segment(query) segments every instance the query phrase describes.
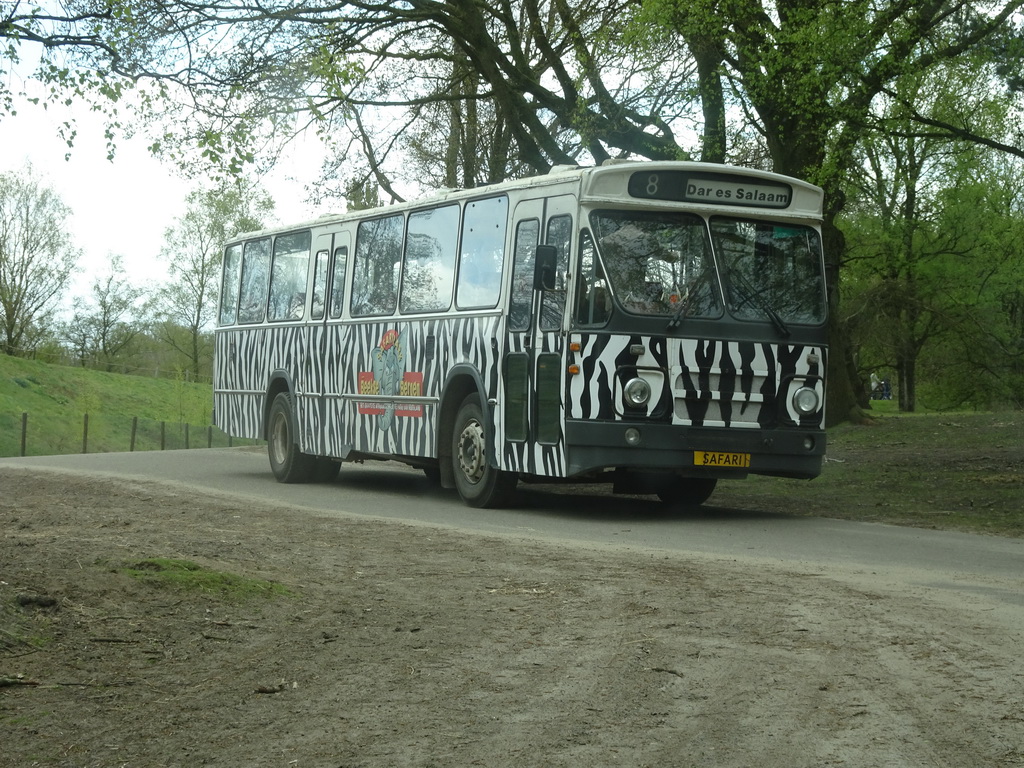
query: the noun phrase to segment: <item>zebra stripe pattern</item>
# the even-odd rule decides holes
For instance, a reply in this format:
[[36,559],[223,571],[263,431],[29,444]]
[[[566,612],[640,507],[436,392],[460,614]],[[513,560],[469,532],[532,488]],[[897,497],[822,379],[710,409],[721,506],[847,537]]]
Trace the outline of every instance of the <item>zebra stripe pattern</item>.
[[622,388],[628,379],[638,375],[651,385],[652,395],[645,409],[647,418],[670,411],[672,424],[729,428],[764,428],[778,426],[820,427],[824,418],[823,409],[809,417],[802,417],[792,408],[792,393],[804,386],[814,389],[824,403],[825,348],[820,346],[777,344],[765,342],[707,340],[596,334],[574,334],[571,339],[581,347],[575,362],[580,366],[581,375],[569,377],[568,416],[574,419],[623,420]]
[[[311,325],[293,324],[217,329],[214,402],[217,424],[233,436],[261,438],[271,385],[276,379],[292,393],[302,452],[346,458],[350,452],[437,458],[440,406],[449,375],[457,366],[476,371],[486,400],[497,404],[490,412],[502,470],[548,476],[565,476],[567,464],[564,430],[565,419],[601,420],[658,419],[678,425],[749,429],[789,426],[821,428],[823,411],[803,417],[791,406],[792,394],[801,387],[813,388],[823,400],[826,351],[822,346],[575,332],[567,337],[580,351],[566,353],[563,333],[507,333],[503,316],[494,312],[430,318]],[[547,441],[506,439],[506,372],[503,364],[513,354],[531,359],[528,390],[535,393],[540,379],[537,360],[557,363],[557,424],[532,425],[531,438],[541,426]],[[629,378],[641,377],[651,385],[652,395],[643,412],[623,413],[622,390]],[[576,376],[565,372],[566,362],[579,366]],[[548,404],[544,418],[556,409]],[[537,419],[537,403],[529,411]]]

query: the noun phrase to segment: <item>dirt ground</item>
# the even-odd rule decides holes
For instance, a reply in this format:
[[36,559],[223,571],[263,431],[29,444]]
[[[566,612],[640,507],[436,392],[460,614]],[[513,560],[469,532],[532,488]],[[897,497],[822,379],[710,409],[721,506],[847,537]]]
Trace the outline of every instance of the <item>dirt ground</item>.
[[[160,485],[6,468],[0,471],[0,766],[90,767],[296,766],[303,768],[430,766],[694,766],[780,768],[1024,765],[1024,667],[1021,625],[986,603],[953,607],[920,591],[835,577],[834,573],[697,557],[556,546],[377,521],[331,518]],[[151,557],[183,558],[214,570],[269,580],[286,587],[289,594],[243,599],[162,588],[131,578],[118,568]]]

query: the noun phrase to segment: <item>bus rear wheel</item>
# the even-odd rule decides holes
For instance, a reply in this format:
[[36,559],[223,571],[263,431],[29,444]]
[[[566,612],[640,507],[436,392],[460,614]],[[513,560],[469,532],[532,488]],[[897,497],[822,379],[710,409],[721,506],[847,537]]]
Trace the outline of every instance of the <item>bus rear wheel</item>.
[[278,393],[271,406],[268,422],[268,452],[271,468],[277,480],[282,483],[301,483],[311,481],[317,469],[317,457],[299,451],[295,416],[290,395],[286,393]]
[[485,424],[479,398],[476,394],[465,397],[458,411],[454,424],[452,448],[452,465],[456,486],[464,502],[470,507],[487,508],[499,506],[508,501],[515,487],[517,479],[514,474],[504,472],[490,465]]

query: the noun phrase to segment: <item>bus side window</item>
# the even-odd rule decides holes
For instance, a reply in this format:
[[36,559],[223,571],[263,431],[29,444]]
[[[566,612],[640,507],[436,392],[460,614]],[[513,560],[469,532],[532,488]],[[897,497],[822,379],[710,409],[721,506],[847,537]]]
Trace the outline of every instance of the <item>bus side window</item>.
[[463,223],[456,303],[459,309],[492,308],[496,306],[499,299],[505,255],[505,240],[508,216],[508,199],[504,196],[470,202],[466,205]]
[[297,320],[302,318],[304,314],[310,251],[311,232],[302,232],[276,236],[274,245],[268,316],[269,321]]
[[451,306],[457,250],[460,209],[459,205],[448,205],[442,207],[414,213],[409,215],[405,257],[402,274],[400,309],[404,313],[445,311]]
[[580,279],[577,286],[576,313],[576,320],[579,325],[602,325],[606,323],[611,311],[611,298],[600,262],[597,257],[589,231],[584,231],[581,236],[580,247]]
[[352,316],[386,315],[394,312],[397,301],[397,275],[400,265],[404,233],[404,216],[397,215],[359,223],[355,248],[353,285],[350,308]]
[[240,296],[238,314],[238,323],[259,323],[265,318],[270,269],[270,242],[269,238],[246,242],[242,259]]
[[325,313],[325,304],[327,281],[327,272],[329,264],[329,253],[326,249],[318,252],[315,257],[313,291],[313,297],[311,307],[311,320],[322,320]]
[[333,272],[331,286],[331,299],[329,315],[331,319],[336,319],[341,317],[344,306],[344,292],[348,250],[346,246],[335,248]]
[[556,286],[558,290],[544,292],[542,300],[540,323],[541,330],[556,330],[560,328],[565,305],[565,299],[564,284],[572,233],[572,218],[566,214],[549,219],[546,236],[546,244],[555,246],[558,253],[556,272]]
[[228,247],[225,252],[223,263],[223,283],[221,287],[219,322],[221,326],[232,325],[236,322],[238,297],[240,278],[240,270],[242,259],[242,244],[236,244]]
[[540,223],[535,219],[520,221],[516,233],[515,252],[512,283],[511,299],[509,307],[509,329],[516,331],[529,329],[534,289],[534,263],[536,250],[539,240]]

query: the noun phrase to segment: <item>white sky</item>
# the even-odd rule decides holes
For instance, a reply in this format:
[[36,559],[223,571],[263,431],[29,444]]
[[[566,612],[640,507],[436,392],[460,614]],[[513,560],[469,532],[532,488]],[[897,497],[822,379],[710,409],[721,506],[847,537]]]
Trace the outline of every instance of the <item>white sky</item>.
[[[74,214],[69,222],[73,243],[84,252],[73,291],[78,295],[87,295],[93,278],[103,271],[111,255],[121,255],[130,281],[137,285],[150,285],[166,280],[165,263],[159,258],[164,232],[185,212],[185,198],[198,184],[182,179],[172,166],[161,164],[149,154],[145,138],[118,139],[115,159],[108,162],[102,120],[85,108],[72,112],[77,118],[79,131],[72,149],[58,137],[58,129],[64,118],[53,106],[49,110],[30,104],[20,104],[17,116],[0,116],[0,172],[20,171],[30,162],[37,177],[55,190]],[[277,202],[276,219],[280,222],[305,221],[321,214],[306,203],[304,185],[315,178],[321,166],[314,141],[296,147],[262,183]]]

